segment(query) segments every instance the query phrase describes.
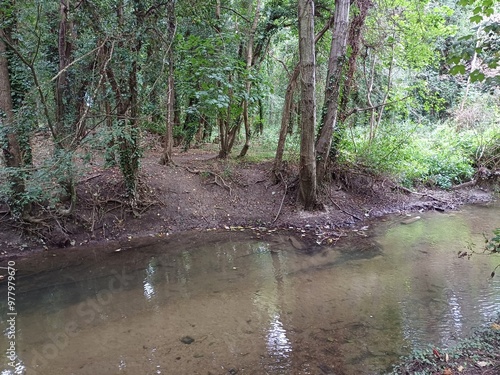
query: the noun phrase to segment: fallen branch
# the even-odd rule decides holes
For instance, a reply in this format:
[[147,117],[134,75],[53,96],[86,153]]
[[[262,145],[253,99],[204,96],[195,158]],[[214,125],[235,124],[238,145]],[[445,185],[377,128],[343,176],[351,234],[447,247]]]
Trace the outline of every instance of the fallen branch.
[[279,209],[272,223],[275,223],[279,216],[281,212],[283,205],[287,192],[288,188],[287,184],[280,172],[280,179],[283,181],[284,185],[284,192]]
[[473,179],[473,180],[457,185],[451,187],[452,190],[456,190],[468,187],[471,187],[476,185],[478,181],[477,179]]
[[101,176],[103,174],[101,173],[91,176],[88,177],[77,182],[80,183],[86,182]]
[[393,185],[393,189],[402,191],[409,194],[413,194],[422,196],[426,196],[432,199],[442,203],[449,204],[449,202],[435,197],[435,196],[425,193],[421,193],[413,191],[409,189],[399,185],[395,185],[394,187]]
[[349,212],[343,209],[334,201],[332,197],[329,197],[332,203],[342,212],[348,215],[357,219],[357,220],[362,221],[362,219],[356,215]]

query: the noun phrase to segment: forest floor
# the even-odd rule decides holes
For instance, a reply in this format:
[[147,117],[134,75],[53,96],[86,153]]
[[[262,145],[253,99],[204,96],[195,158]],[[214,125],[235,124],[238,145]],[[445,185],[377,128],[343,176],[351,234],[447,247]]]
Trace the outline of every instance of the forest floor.
[[451,191],[423,188],[413,192],[395,185],[390,179],[372,176],[358,171],[337,171],[337,176],[328,187],[319,190],[320,209],[312,212],[304,212],[297,201],[298,171],[296,166],[287,163],[282,183],[273,183],[272,161],[249,162],[244,159],[216,159],[216,150],[191,149],[187,152],[175,149],[173,157],[175,165],[165,166],[159,164],[160,150],[153,147],[145,153],[142,160],[137,206],[132,209],[125,198],[121,174],[118,167],[105,168],[98,157],[93,158],[77,183],[78,205],[70,217],[59,217],[43,207],[38,207],[38,214],[45,219],[41,224],[20,224],[9,217],[7,207],[0,207],[4,216],[0,218],[0,259],[10,259],[53,248],[98,245],[141,238],[160,237],[191,230],[240,230],[244,227],[251,227],[258,231],[285,231],[318,244],[330,244],[343,237],[343,229],[366,225],[369,220],[389,214],[407,215],[424,210],[450,211],[463,204],[484,203],[495,197],[490,189],[478,187]]

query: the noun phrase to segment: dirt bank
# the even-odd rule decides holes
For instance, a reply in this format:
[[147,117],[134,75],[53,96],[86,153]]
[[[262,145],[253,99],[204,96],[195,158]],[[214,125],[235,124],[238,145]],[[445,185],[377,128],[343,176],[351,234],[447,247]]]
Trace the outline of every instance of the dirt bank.
[[[16,223],[5,212],[0,221],[0,247],[3,260],[20,257],[56,247],[90,246],[144,237],[164,237],[171,234],[191,230],[205,230],[210,229],[235,230],[241,226],[281,230],[285,230],[319,243],[332,243],[342,236],[342,230],[349,226],[362,225],[365,221],[388,214],[404,214],[421,210],[450,210],[467,203],[483,203],[493,199],[492,193],[477,187],[454,191],[430,190],[421,190],[415,193],[396,188],[388,179],[370,177],[357,172],[343,172],[326,188],[320,192],[323,209],[313,212],[302,212],[296,200],[296,181],[291,177],[281,184],[274,184],[271,177],[271,162],[246,162],[242,160],[218,160],[214,152],[191,149],[188,153],[176,152],[174,156],[175,166],[164,167],[158,163],[160,156],[158,152],[149,151],[142,161],[139,203],[133,210],[124,203],[122,182],[118,168],[104,169],[101,163],[95,161],[78,182],[78,207],[71,217],[56,217],[48,211],[38,211],[44,222],[37,225]],[[297,176],[293,166],[289,166],[289,176]]]

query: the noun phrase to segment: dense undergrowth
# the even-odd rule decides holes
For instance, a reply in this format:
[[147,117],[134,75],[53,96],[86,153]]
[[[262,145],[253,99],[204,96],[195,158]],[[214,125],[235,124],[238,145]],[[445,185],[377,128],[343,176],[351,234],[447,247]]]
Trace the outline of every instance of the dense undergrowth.
[[[375,175],[384,175],[407,187],[418,186],[436,187],[445,189],[472,180],[478,169],[496,170],[500,169],[500,125],[497,120],[500,113],[498,106],[489,99],[482,103],[479,99],[463,109],[454,109],[454,114],[445,121],[430,123],[397,120],[383,122],[374,131],[367,126],[352,126],[345,129],[336,155],[338,163],[351,169],[357,169]],[[275,150],[278,137],[278,129],[269,128],[256,140],[257,154],[264,158],[269,158],[275,155],[268,150]],[[294,132],[287,139],[285,157],[292,162],[298,162],[300,137]]]

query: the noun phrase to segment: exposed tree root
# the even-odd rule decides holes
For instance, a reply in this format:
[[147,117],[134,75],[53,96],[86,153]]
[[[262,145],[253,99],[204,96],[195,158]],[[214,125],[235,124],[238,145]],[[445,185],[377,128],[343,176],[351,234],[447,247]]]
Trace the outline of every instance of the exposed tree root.
[[[217,185],[224,189],[228,190],[231,197],[232,193],[232,189],[231,188],[224,180],[220,175],[212,171],[208,170],[195,170],[191,169],[188,167],[184,167],[184,169],[193,174],[197,174],[198,175],[206,173],[206,174],[211,175],[214,177],[214,181],[211,183]],[[219,183],[218,179],[219,179],[221,183]]]

